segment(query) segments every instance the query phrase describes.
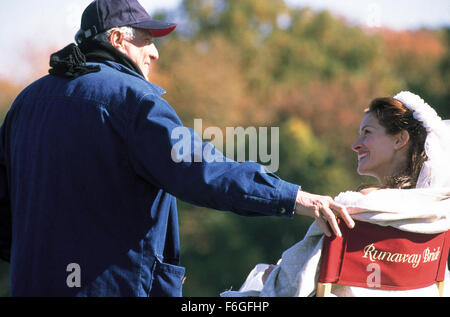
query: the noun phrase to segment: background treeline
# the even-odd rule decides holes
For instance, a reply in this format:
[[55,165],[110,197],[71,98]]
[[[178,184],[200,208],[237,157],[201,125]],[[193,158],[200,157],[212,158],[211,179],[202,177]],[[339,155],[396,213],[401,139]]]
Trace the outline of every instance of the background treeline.
[[[186,126],[193,127],[194,118],[203,119],[203,128],[210,126],[225,127],[280,127],[280,167],[277,174],[287,180],[301,185],[307,191],[333,196],[342,191],[356,189],[361,183],[371,181],[356,175],[356,157],[351,150],[351,145],[356,138],[363,111],[374,97],[391,96],[402,90],[410,90],[422,96],[444,118],[450,118],[450,50],[450,29],[395,32],[387,29],[366,29],[352,25],[326,11],[317,12],[307,8],[295,9],[287,6],[282,0],[211,1],[207,0],[185,1],[175,12],[159,13],[160,18],[185,22],[170,36],[156,41],[161,57],[154,69],[153,81],[168,91],[165,97],[177,111]],[[184,296],[218,296],[220,292],[230,288],[238,289],[256,263],[276,263],[284,250],[301,239],[312,220],[297,215],[293,220],[272,218],[245,218],[229,213],[213,211],[181,202],[179,206],[181,234],[182,264],[187,267],[187,278],[184,288]],[[0,115],[5,114],[21,87],[5,81],[0,81]],[[0,294],[8,295],[7,263],[0,266]],[[36,67],[45,70],[47,65]]]

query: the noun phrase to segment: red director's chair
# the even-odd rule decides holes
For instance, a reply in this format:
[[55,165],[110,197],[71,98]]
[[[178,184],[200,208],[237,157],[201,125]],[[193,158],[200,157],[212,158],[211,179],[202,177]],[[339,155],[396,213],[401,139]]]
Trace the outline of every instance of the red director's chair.
[[407,232],[391,227],[386,227],[355,220],[356,226],[352,229],[340,225],[343,237],[325,237],[323,247],[319,281],[316,296],[322,297],[330,295],[333,284],[379,289],[396,290],[407,290],[423,288],[436,283],[441,297],[443,293],[443,284],[449,249],[450,231],[438,234],[423,234]]

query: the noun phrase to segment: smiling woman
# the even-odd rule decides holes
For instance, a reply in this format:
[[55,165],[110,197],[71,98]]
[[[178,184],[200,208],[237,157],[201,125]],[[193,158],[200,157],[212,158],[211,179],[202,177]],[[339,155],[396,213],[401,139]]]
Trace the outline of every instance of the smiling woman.
[[392,175],[397,170],[403,170],[406,163],[406,148],[407,142],[403,142],[406,138],[401,139],[402,133],[391,135],[387,133],[385,128],[380,124],[378,120],[373,114],[369,112],[365,116],[362,122],[360,136],[353,146],[353,150],[358,153],[358,173],[362,175],[367,175],[375,177],[381,182],[388,175]]
[[[334,200],[347,208],[357,222],[355,228],[361,228],[364,222],[384,227],[390,226],[401,231],[423,234],[446,233],[450,228],[448,214],[450,199],[450,172],[447,165],[450,160],[450,122],[439,117],[434,109],[427,104],[418,95],[405,91],[394,96],[374,99],[366,111],[361,124],[360,134],[353,146],[353,150],[358,154],[358,173],[375,177],[380,181],[381,188],[369,188],[359,192],[349,191],[340,193]],[[321,262],[327,254],[323,242],[323,231],[315,221],[302,240],[283,252],[281,258],[276,265],[258,264],[251,272],[239,292],[228,291],[221,293],[222,297],[251,296],[271,297],[310,296],[316,294]],[[444,248],[428,246],[419,252],[409,247],[399,252],[377,247],[382,237],[378,237],[358,250],[363,254],[356,262],[360,266],[367,265],[362,258],[370,259],[370,265],[376,262],[403,263],[416,267],[421,263],[436,261]],[[437,296],[440,291],[436,285],[398,290],[374,289],[379,287],[369,281],[370,274],[366,284],[360,284],[356,287],[342,285],[334,289],[332,294],[336,296],[404,296]],[[352,237],[359,239],[372,235],[364,230]],[[332,236],[331,241],[335,243],[340,240]],[[351,246],[352,252],[357,252],[358,248]],[[349,262],[344,262],[342,268],[348,266]],[[371,272],[371,267],[367,266],[367,272]],[[442,292],[447,295],[448,290]],[[392,236],[388,240],[393,241]]]
[[395,188],[414,188],[416,184],[421,168],[427,157],[424,150],[424,145],[427,134],[426,129],[414,117],[412,111],[404,106],[402,102],[393,98],[377,98],[371,102],[361,123],[360,135],[352,147],[354,151],[358,153],[358,173],[362,175],[367,175],[376,177],[383,186]]

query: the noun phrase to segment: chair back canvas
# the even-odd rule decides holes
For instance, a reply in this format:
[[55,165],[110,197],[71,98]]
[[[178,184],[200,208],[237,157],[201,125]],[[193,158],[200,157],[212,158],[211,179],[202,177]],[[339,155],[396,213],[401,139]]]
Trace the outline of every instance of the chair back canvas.
[[345,226],[340,226],[344,237],[325,237],[324,242],[319,282],[361,287],[394,290],[407,290],[423,288],[444,280],[445,272],[449,250],[449,233],[431,234],[423,234],[407,232],[391,227],[385,227],[360,221],[356,221],[355,229],[349,229]]

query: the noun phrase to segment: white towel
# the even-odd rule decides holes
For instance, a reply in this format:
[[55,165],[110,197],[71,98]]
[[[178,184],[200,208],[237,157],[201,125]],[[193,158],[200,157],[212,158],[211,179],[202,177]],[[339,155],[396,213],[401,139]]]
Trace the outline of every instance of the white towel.
[[[450,229],[450,188],[444,189],[411,189],[407,190],[395,189],[383,189],[374,191],[367,195],[356,192],[345,192],[338,195],[335,201],[346,206],[352,214],[353,219],[373,223],[384,226],[391,226],[405,231],[429,234],[444,232]],[[313,296],[316,291],[323,240],[323,232],[315,221],[302,240],[284,252],[275,269],[270,273],[265,284],[261,283],[261,277],[267,265],[257,265],[249,275],[246,281],[239,291],[228,291],[221,293],[222,297],[252,296],[271,297],[294,297]],[[335,296],[438,296],[437,287],[433,285],[419,290],[399,291],[366,289],[357,287],[341,286],[335,287],[332,292]],[[444,294],[448,296],[450,290],[447,270]]]

